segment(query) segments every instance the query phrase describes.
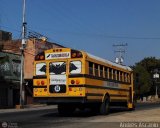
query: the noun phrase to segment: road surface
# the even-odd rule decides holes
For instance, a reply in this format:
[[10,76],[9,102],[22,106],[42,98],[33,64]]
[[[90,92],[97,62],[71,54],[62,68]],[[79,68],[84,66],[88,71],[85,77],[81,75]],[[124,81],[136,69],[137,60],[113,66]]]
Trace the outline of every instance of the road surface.
[[38,108],[21,110],[4,110],[6,111],[0,110],[0,128],[53,128],[122,128],[130,127],[135,128],[139,127],[142,128],[160,128],[160,103],[144,103],[142,104],[138,104],[136,110],[134,111],[128,111],[125,109],[113,108],[111,109],[111,113],[108,115],[104,116],[97,114],[93,114],[89,112],[91,111],[78,111],[76,112],[72,115],[67,117],[59,115],[55,106],[47,106],[42,109],[42,107]]

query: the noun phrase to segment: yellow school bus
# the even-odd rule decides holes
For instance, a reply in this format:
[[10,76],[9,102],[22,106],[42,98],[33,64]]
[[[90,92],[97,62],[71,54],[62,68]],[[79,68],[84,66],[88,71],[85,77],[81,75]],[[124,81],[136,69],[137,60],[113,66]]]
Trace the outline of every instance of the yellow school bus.
[[134,109],[134,101],[133,78],[133,73],[131,68],[126,66],[120,65],[93,55],[86,52],[69,48],[57,48],[53,49],[49,49],[35,56],[34,66],[33,89],[33,96],[35,101],[37,102],[51,104],[58,104],[58,112],[61,114],[69,114],[75,111],[76,108],[82,109],[89,108],[95,112],[99,112],[104,115],[108,114],[111,106],[123,106],[131,110]]

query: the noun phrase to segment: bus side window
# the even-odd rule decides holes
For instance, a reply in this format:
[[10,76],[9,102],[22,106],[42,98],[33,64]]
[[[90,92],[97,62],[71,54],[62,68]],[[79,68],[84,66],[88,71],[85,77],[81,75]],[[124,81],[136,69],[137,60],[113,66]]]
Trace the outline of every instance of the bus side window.
[[89,74],[92,75],[93,75],[93,63],[91,62],[89,62]]
[[98,69],[98,64],[95,64],[95,76],[99,76]]
[[120,73],[117,69],[117,81],[121,80],[120,79]]
[[116,80],[116,70],[113,69],[113,80]]
[[122,78],[122,71],[120,71],[120,81],[122,82],[123,81]]
[[131,83],[130,76],[131,75],[127,73],[127,82],[130,83]]
[[127,82],[127,73],[124,73],[124,82]]
[[105,78],[109,79],[108,78],[108,67],[105,67],[105,71],[104,69],[105,73]]
[[100,77],[104,78],[103,77],[103,67],[104,66],[100,65]]
[[131,83],[131,79],[129,78],[131,78],[129,73],[128,75],[128,83]]
[[109,68],[109,79],[112,79],[112,70],[113,69]]

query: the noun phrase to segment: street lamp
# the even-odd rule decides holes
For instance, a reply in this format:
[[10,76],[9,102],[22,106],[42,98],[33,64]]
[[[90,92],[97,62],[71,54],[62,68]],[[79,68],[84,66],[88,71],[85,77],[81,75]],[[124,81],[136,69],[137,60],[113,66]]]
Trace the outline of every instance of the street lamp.
[[157,79],[159,79],[159,74],[157,72],[153,74],[153,77],[155,80],[156,87],[155,98],[158,99],[158,95],[157,90],[158,92],[157,86],[156,82],[157,84]]

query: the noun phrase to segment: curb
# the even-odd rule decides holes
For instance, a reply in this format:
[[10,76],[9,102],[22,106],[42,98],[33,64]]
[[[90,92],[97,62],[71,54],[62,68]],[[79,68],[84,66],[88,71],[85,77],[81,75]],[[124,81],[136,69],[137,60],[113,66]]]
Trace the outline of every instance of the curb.
[[26,106],[22,108],[23,107],[18,106],[18,108],[8,109],[0,109],[0,114],[7,113],[23,112],[30,111],[35,111],[49,109],[56,109],[57,107],[57,105],[26,105]]

